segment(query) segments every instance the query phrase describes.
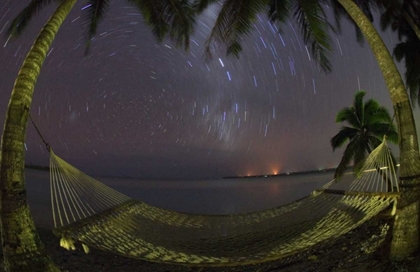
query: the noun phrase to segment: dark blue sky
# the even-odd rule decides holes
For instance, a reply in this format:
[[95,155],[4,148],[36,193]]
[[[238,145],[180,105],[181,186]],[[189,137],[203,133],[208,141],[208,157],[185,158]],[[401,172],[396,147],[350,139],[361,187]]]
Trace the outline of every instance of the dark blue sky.
[[[333,35],[334,51],[332,56],[333,72],[327,75],[322,73],[309,55],[296,26],[287,23],[280,35],[262,14],[255,23],[255,30],[243,43],[244,51],[239,60],[226,57],[223,51],[216,52],[213,61],[206,63],[203,56],[203,45],[216,15],[217,5],[206,11],[198,20],[189,53],[177,48],[169,41],[158,44],[137,11],[123,1],[113,1],[105,19],[100,25],[89,56],[84,56],[85,34],[81,25],[85,15],[81,4],[76,6],[63,25],[46,60],[36,87],[31,112],[47,140],[58,155],[89,174],[154,178],[210,178],[223,176],[295,171],[337,166],[342,150],[333,153],[328,141],[341,127],[333,121],[339,109],[352,103],[354,93],[360,88],[367,90],[368,96],[378,100],[392,111],[389,97],[382,76],[367,44],[363,48],[356,42],[353,27],[345,24],[341,35]],[[7,41],[4,33],[13,18],[29,1],[2,0],[0,4],[0,123],[4,121],[7,103],[19,68],[40,28],[50,15],[54,7],[43,10],[21,37]],[[27,163],[48,164],[48,157],[33,127],[29,126],[27,144]],[[384,33],[385,42],[391,46],[396,40],[392,33]]]

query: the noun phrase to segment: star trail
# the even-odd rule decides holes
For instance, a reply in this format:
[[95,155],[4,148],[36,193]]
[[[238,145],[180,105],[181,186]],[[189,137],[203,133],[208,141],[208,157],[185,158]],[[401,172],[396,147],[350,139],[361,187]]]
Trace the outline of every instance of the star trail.
[[[367,45],[360,46],[356,41],[353,27],[344,22],[342,34],[332,34],[335,49],[331,56],[333,70],[329,75],[322,72],[309,53],[310,49],[303,43],[298,27],[290,23],[283,24],[281,32],[261,14],[255,22],[253,33],[242,42],[244,51],[238,59],[226,56],[223,47],[216,50],[211,61],[205,61],[204,45],[217,15],[218,5],[212,6],[197,19],[195,33],[191,38],[189,51],[178,49],[168,40],[158,43],[136,9],[121,1],[112,1],[105,18],[100,24],[89,54],[85,57],[84,4],[77,5],[63,24],[49,52],[36,85],[31,113],[55,153],[89,174],[167,179],[215,178],[225,176],[288,172],[333,167],[339,163],[341,149],[333,153],[329,141],[340,127],[333,121],[338,110],[351,104],[355,92],[362,88],[371,96],[392,110],[388,93],[376,62]],[[13,18],[29,1],[8,1],[0,3],[0,110],[0,122],[4,121],[7,103],[18,71],[35,37],[55,7],[46,8],[33,21],[21,37],[9,39],[4,33]],[[28,163],[47,165],[48,155],[33,127],[29,125],[26,144]],[[384,35],[387,44],[391,46],[397,41],[393,33]]]

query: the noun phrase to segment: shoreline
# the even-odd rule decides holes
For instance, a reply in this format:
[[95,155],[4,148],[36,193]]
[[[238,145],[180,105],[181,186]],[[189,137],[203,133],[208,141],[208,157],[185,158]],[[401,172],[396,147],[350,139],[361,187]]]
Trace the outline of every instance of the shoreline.
[[311,170],[306,171],[290,172],[285,172],[277,174],[268,174],[244,176],[227,176],[221,178],[223,179],[243,179],[262,178],[278,177],[287,176],[293,176],[306,175],[310,175],[322,173],[327,173],[334,172],[336,168],[327,168],[329,169]]

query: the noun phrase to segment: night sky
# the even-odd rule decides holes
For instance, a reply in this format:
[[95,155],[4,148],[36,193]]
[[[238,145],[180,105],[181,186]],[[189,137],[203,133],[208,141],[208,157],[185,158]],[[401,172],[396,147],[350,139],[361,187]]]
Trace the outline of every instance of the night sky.
[[[83,22],[86,15],[81,1],[74,9],[62,26],[42,69],[35,91],[31,112],[40,129],[56,154],[89,174],[164,179],[181,179],[214,178],[224,176],[286,172],[335,167],[339,162],[342,150],[333,152],[329,142],[340,126],[333,121],[338,110],[351,104],[355,92],[360,88],[366,90],[369,98],[374,98],[389,108],[392,114],[390,99],[377,64],[367,44],[362,47],[356,42],[354,28],[345,22],[342,35],[333,35],[334,52],[331,56],[334,72],[323,74],[309,55],[296,26],[288,22],[280,35],[263,14],[256,21],[253,33],[242,42],[244,50],[239,59],[226,56],[224,50],[216,51],[211,62],[205,62],[203,46],[217,14],[218,6],[211,6],[197,21],[189,52],[178,49],[168,40],[158,43],[138,12],[124,1],[112,1],[105,18],[100,25],[89,55],[85,56],[85,36]],[[3,123],[7,104],[19,68],[39,30],[52,12],[55,6],[43,10],[30,25],[21,37],[7,41],[4,33],[13,18],[29,1],[0,0],[0,123]],[[33,127],[29,125],[27,137],[27,163],[48,165],[48,155]],[[397,42],[394,34],[386,32],[383,36],[388,46]]]

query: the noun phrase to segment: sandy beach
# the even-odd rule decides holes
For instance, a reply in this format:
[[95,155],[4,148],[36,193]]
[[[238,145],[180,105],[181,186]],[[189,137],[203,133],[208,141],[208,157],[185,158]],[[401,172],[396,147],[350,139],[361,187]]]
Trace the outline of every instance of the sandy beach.
[[59,247],[59,239],[52,234],[51,230],[42,228],[39,231],[49,253],[62,270],[72,272],[81,271],[116,271],[120,272],[127,271],[150,272],[177,271],[197,271],[208,272],[233,271],[237,272],[242,271],[246,272],[257,271],[284,271],[288,272],[307,271],[337,271],[341,272],[350,271],[358,272],[363,271],[420,271],[420,259],[419,254],[399,263],[393,263],[387,260],[383,254],[383,243],[390,223],[390,219],[382,215],[374,218],[353,231],[337,239],[319,244],[303,252],[276,261],[246,266],[209,268],[167,265],[148,262],[119,256],[109,252],[100,251],[92,248],[90,254],[85,254],[80,245],[76,251],[68,251]]

